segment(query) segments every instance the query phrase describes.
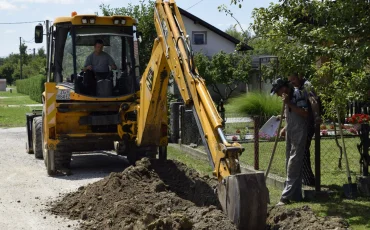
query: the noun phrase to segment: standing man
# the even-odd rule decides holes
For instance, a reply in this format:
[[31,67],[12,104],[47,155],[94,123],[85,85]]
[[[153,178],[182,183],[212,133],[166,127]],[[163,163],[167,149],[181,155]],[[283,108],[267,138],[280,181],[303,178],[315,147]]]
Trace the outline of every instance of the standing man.
[[270,94],[276,94],[281,97],[285,106],[286,128],[286,171],[287,177],[280,201],[277,205],[283,205],[288,204],[291,200],[296,201],[302,200],[302,170],[304,154],[307,137],[307,128],[308,106],[307,98],[299,90],[295,90],[287,81],[279,78],[273,83],[273,87]]
[[[310,103],[308,103],[308,125],[307,130],[308,132],[306,144],[304,157],[303,164],[303,183],[304,185],[313,186],[315,185],[315,177],[313,173],[311,165],[310,152],[310,147],[314,133],[315,133],[315,117]],[[312,88],[312,84],[309,81],[298,75],[298,73],[292,73],[288,78],[288,79],[294,87],[307,95],[307,98],[311,93],[313,96],[317,96],[316,95]]]

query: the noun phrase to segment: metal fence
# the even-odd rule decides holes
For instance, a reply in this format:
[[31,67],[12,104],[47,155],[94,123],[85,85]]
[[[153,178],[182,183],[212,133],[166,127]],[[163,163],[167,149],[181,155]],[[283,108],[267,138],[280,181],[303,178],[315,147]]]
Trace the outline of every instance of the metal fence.
[[[260,135],[257,147],[254,138],[254,126],[253,119],[240,119],[241,116],[231,115],[235,117],[240,117],[236,120],[227,114],[226,119],[225,132],[228,139],[237,141],[243,145],[246,149],[241,158],[242,164],[248,165],[260,170],[266,170],[272,153],[275,139],[270,139]],[[336,136],[332,126],[327,127],[322,127],[320,132],[321,136],[320,143],[321,184],[324,187],[330,187],[341,186],[347,182],[345,163],[343,152],[344,148],[338,131]],[[361,141],[357,131],[347,125],[344,130],[344,141],[348,158],[350,171],[353,178],[361,174],[361,166],[360,162],[361,156],[357,146]],[[286,176],[286,144],[284,139],[280,139],[278,142],[273,162],[270,171],[272,173],[285,178]],[[313,173],[315,173],[315,157],[314,152],[315,142],[313,138],[311,144],[310,153],[310,163]],[[303,177],[304,181],[309,185],[309,176],[304,169]]]

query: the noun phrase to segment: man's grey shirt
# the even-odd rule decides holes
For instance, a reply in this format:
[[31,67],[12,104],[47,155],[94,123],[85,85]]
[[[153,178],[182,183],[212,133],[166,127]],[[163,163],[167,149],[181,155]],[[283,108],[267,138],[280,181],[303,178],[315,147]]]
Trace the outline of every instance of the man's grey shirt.
[[94,52],[89,55],[86,59],[85,63],[85,67],[91,65],[93,69],[93,71],[98,72],[109,72],[109,66],[115,65],[115,63],[111,56],[105,52],[103,51],[98,55],[97,56]]

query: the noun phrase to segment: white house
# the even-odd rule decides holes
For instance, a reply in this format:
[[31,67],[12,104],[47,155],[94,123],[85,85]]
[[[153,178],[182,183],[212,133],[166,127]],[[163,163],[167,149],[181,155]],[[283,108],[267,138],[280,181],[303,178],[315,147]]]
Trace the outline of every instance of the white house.
[[[236,46],[240,41],[230,35],[210,24],[181,8],[179,8],[180,13],[181,13],[185,28],[187,33],[190,37],[192,46],[194,52],[201,52],[207,56],[210,57],[221,51],[223,51],[227,53],[231,53],[235,51]],[[178,91],[176,87],[170,87],[169,92],[174,94],[179,95]],[[240,91],[245,92],[246,88],[245,84],[241,84],[236,91]],[[214,99],[218,99],[216,93],[215,95],[210,87],[209,91]],[[251,50],[252,48],[248,46],[245,48]],[[221,91],[224,90],[221,86]]]
[[194,52],[201,52],[206,55],[210,57],[217,53],[221,51],[228,53],[234,52],[236,46],[240,41],[210,24],[192,14],[185,10],[179,8],[185,27],[187,33],[191,38],[191,42]]

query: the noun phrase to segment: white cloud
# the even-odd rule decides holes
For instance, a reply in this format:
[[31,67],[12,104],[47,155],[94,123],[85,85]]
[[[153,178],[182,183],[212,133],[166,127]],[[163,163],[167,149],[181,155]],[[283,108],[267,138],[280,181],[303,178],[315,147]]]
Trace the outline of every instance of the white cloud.
[[0,10],[15,10],[17,9],[16,5],[13,4],[9,2],[4,0],[0,0]]
[[6,30],[5,29],[4,34],[9,34],[17,32],[15,31],[17,30],[13,30],[9,29],[10,30]]

